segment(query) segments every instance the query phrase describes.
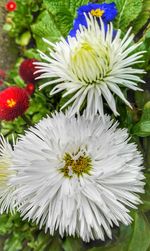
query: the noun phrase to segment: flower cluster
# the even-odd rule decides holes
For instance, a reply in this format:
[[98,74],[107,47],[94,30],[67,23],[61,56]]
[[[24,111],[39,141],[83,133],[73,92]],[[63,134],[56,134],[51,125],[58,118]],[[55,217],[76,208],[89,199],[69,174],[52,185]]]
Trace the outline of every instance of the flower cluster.
[[[67,38],[61,38],[59,42],[53,43],[45,40],[50,46],[50,56],[40,52],[41,56],[46,62],[38,62],[33,59],[25,59],[20,66],[19,72],[21,77],[27,84],[26,88],[10,87],[0,93],[0,119],[11,120],[23,114],[29,106],[29,96],[34,92],[36,75],[36,79],[49,78],[48,82],[44,83],[41,88],[51,85],[55,85],[51,90],[51,95],[63,91],[63,96],[68,98],[62,109],[70,104],[70,108],[65,112],[55,112],[49,117],[42,119],[39,123],[32,127],[14,143],[12,148],[8,142],[1,138],[0,151],[0,213],[10,210],[19,211],[23,219],[31,220],[47,231],[52,235],[58,230],[62,237],[66,235],[80,237],[86,242],[97,239],[104,240],[106,235],[112,239],[112,227],[121,223],[128,225],[132,221],[129,208],[136,208],[141,202],[138,193],[144,193],[143,159],[135,144],[130,142],[130,137],[126,129],[120,129],[118,123],[113,121],[110,116],[105,114],[104,99],[114,114],[118,115],[115,98],[115,94],[126,104],[131,107],[120,87],[129,88],[133,90],[141,90],[136,83],[144,81],[137,75],[145,72],[140,69],[133,68],[133,65],[140,62],[143,52],[134,52],[140,43],[131,44],[133,38],[130,28],[122,39],[120,30],[116,31],[115,37],[112,22],[117,14],[116,4],[90,4],[80,7],[74,22],[74,26]],[[85,111],[80,114],[81,109]]]
[[[19,69],[19,73],[21,77],[25,82],[26,84],[25,88],[21,88],[16,86],[12,86],[1,91],[0,92],[0,119],[3,120],[9,121],[13,120],[19,116],[21,116],[25,113],[29,106],[29,96],[30,96],[34,93],[35,89],[35,84],[36,82],[35,77],[37,77],[40,75],[36,73],[34,77],[35,67],[33,63],[38,62],[37,60],[33,59],[25,59],[21,64]],[[5,72],[2,70],[0,70],[0,75],[1,79],[0,80],[0,84],[3,84],[3,82],[6,76]]]

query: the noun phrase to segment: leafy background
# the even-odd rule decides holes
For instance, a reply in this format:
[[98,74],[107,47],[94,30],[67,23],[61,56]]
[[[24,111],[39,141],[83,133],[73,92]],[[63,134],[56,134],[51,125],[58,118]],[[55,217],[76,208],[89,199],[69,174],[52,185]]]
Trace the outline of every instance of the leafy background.
[[[143,203],[137,211],[130,211],[134,222],[128,227],[121,225],[120,228],[115,227],[113,230],[113,240],[108,239],[104,242],[100,241],[92,241],[89,243],[83,243],[80,239],[67,237],[61,238],[57,233],[53,238],[49,234],[45,234],[43,230],[39,231],[33,223],[21,220],[18,214],[12,215],[8,215],[4,214],[0,216],[0,250],[9,251],[16,251],[20,250],[27,251],[101,251],[150,251],[150,90],[149,86],[150,70],[150,10],[150,0],[114,0],[117,6],[119,13],[114,23],[116,29],[120,28],[123,35],[131,25],[135,36],[134,40],[143,42],[138,50],[145,50],[144,58],[144,62],[137,66],[144,68],[147,73],[142,78],[147,82],[142,87],[144,91],[135,93],[131,91],[123,90],[132,104],[133,108],[132,110],[126,107],[121,101],[117,99],[117,106],[121,116],[117,118],[120,122],[120,127],[126,127],[131,135],[133,140],[136,142],[144,157],[145,173],[146,180],[145,193],[142,197]],[[10,63],[11,67],[5,66],[7,70],[7,78],[4,83],[5,87],[12,85],[23,87],[26,85],[18,74],[18,69],[20,64],[24,58],[35,58],[40,60],[37,51],[39,49],[46,53],[47,48],[41,38],[46,38],[53,42],[58,41],[61,36],[66,36],[71,28],[76,14],[76,8],[89,2],[86,0],[16,0],[17,6],[17,10],[13,12],[5,13],[4,8],[4,1],[1,10],[5,20],[3,27],[3,36],[9,38],[9,45],[12,54],[8,57],[13,58],[15,54],[14,64]],[[24,133],[24,129],[28,127],[30,124],[34,124],[47,114],[51,114],[52,110],[58,110],[63,102],[60,95],[53,97],[49,97],[49,87],[42,91],[37,88],[40,82],[36,84],[36,90],[30,101],[30,107],[26,113],[26,120],[20,117],[12,122],[8,122],[0,121],[1,132],[8,137],[13,133],[17,137],[18,134]],[[106,0],[107,4],[112,1]],[[5,64],[0,66],[3,69]]]

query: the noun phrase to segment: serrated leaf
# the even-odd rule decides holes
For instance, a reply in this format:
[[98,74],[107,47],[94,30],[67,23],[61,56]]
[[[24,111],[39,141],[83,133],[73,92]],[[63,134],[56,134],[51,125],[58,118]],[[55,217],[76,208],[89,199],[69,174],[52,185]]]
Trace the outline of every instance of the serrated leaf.
[[133,25],[133,29],[134,33],[137,33],[146,23],[150,17],[150,1],[148,0],[143,0],[143,2],[142,9],[137,18],[134,22]]
[[[118,14],[115,22],[116,28],[120,28],[122,31],[126,31],[126,29],[133,20],[137,18],[142,9],[142,1],[144,0],[114,0],[113,2],[115,2],[118,10]],[[107,0],[106,2],[108,3],[112,2],[111,0]]]
[[62,35],[62,36],[66,37],[71,29],[72,27],[73,21],[73,17],[71,13],[71,11],[70,13],[67,9],[63,8],[65,9],[62,11],[57,12],[57,13],[54,17],[55,22],[57,27],[61,33]]
[[37,46],[37,48],[43,51],[46,51],[47,49],[47,44],[44,42],[43,42],[42,38],[45,38],[53,42],[57,42],[61,35],[61,33],[58,29],[55,23],[53,16],[47,11],[43,11],[38,17],[37,22],[31,25],[31,29],[33,33],[33,37],[35,38]]
[[74,18],[76,14],[76,8],[84,4],[86,4],[89,2],[86,0],[80,0],[76,1],[72,0],[73,1],[67,0],[62,0],[54,1],[44,0],[44,5],[51,15],[52,15],[56,25],[59,31],[61,32],[62,36],[66,37],[72,27]]
[[59,11],[63,11],[64,9],[64,8],[71,12],[73,16],[75,15],[76,11],[76,9],[82,5],[86,4],[90,1],[86,0],[75,0],[77,1],[71,0],[54,0],[48,1],[50,0],[44,0],[43,3],[43,4],[47,9],[50,12],[54,15],[58,13]]

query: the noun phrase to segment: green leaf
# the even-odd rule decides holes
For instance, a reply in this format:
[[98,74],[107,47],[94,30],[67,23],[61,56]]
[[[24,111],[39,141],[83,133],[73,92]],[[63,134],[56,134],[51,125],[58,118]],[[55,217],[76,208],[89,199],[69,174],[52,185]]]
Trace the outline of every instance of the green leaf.
[[80,0],[76,1],[72,0],[60,0],[56,1],[52,0],[53,1],[45,0],[44,0],[43,5],[44,3],[44,6],[49,12],[52,15],[56,25],[59,31],[61,32],[62,36],[66,37],[68,33],[72,27],[73,22],[76,12],[77,7],[78,7],[84,4],[86,4],[89,2],[86,0]]
[[135,96],[136,104],[140,110],[143,109],[144,106],[146,102],[148,102],[150,99],[150,92],[148,90],[144,90],[144,92],[135,92]]
[[62,244],[59,238],[55,238],[50,245],[50,248],[46,251],[62,251]]
[[[116,28],[120,28],[122,31],[126,31],[126,29],[133,20],[137,18],[142,9],[142,0],[114,0],[113,2],[115,2],[118,10],[118,13],[115,24],[116,24]],[[112,1],[113,0],[109,0],[105,1],[111,3]]]
[[31,25],[31,29],[33,33],[33,37],[35,38],[38,49],[43,50],[41,51],[46,51],[48,46],[47,45],[45,42],[43,42],[42,38],[45,38],[53,42],[57,42],[61,35],[61,33],[56,26],[54,19],[52,15],[47,12],[49,11],[43,11],[38,17],[36,23],[35,23]]
[[60,11],[64,11],[62,10],[66,9],[71,12],[73,16],[75,15],[76,11],[76,9],[82,5],[86,4],[90,1],[86,0],[75,0],[77,1],[73,0],[54,0],[48,1],[50,0],[44,0],[43,3],[43,4],[47,9],[50,12],[54,15],[58,13]]
[[145,137],[150,136],[150,121],[141,121],[135,125],[133,129],[133,134],[136,135],[140,137]]
[[87,251],[147,251],[150,246],[150,237],[149,239],[150,233],[150,226],[147,220],[143,214],[139,213],[136,212],[133,216],[133,221],[132,225],[126,226],[122,226],[121,228],[121,232],[120,237],[116,242],[109,246],[105,247],[99,247],[90,249]]
[[145,183],[146,181],[146,184],[144,188],[145,190],[145,192],[142,196],[141,194],[141,199],[143,203],[143,204],[140,205],[140,209],[145,212],[149,211],[150,209],[150,174],[145,174],[146,179]]
[[3,25],[3,30],[8,32],[9,31],[11,30],[12,26],[11,24],[7,24],[7,23]]
[[147,250],[150,245],[150,237],[149,239],[150,233],[150,226],[146,218],[141,214],[135,213],[134,218],[133,228],[133,232],[131,238],[129,242],[129,245],[127,251],[135,251],[133,250],[140,251],[147,251]]
[[31,59],[33,58],[39,60],[40,62],[41,59],[39,55],[39,54],[36,49],[32,48],[31,49],[25,50],[23,56]]
[[81,247],[82,243],[80,239],[70,238],[72,237],[67,237],[63,243],[63,246],[62,244],[64,251],[74,251],[76,248],[76,251],[80,251],[81,249]]
[[133,25],[133,31],[136,33],[144,26],[150,17],[150,1],[148,0],[143,0],[143,4],[142,9],[137,18],[134,22]]
[[8,215],[4,214],[2,215],[0,215],[0,235],[6,234],[7,233],[8,234],[10,230],[13,225],[11,218],[8,218]]
[[29,243],[28,244],[29,247],[36,251],[42,251],[47,250],[46,248],[48,245],[50,241],[51,243],[51,236],[50,238],[49,234],[45,234],[44,232],[40,232],[36,240],[32,239],[34,240]]
[[58,13],[54,16],[55,23],[57,26],[57,27],[61,33],[62,35],[62,36],[66,37],[71,29],[72,28],[73,20],[73,15],[72,17],[71,12],[69,12],[67,8],[65,10],[65,7],[63,11],[56,12]]
[[27,31],[23,33],[20,37],[16,39],[16,43],[22,46],[27,46],[29,44],[31,37],[31,33],[28,31]]
[[133,134],[141,137],[145,137],[150,136],[150,101],[146,103],[144,107],[141,119],[133,128],[132,131]]
[[17,233],[13,234],[10,238],[5,241],[4,250],[5,251],[17,251],[22,250],[22,239],[20,234],[19,233],[15,234]]

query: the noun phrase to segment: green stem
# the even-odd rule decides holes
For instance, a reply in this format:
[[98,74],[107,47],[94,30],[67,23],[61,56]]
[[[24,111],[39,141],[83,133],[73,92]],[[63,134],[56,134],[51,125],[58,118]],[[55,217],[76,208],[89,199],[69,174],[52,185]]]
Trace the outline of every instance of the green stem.
[[27,116],[23,114],[21,117],[22,117],[22,118],[28,126],[33,126],[32,122],[29,120]]

